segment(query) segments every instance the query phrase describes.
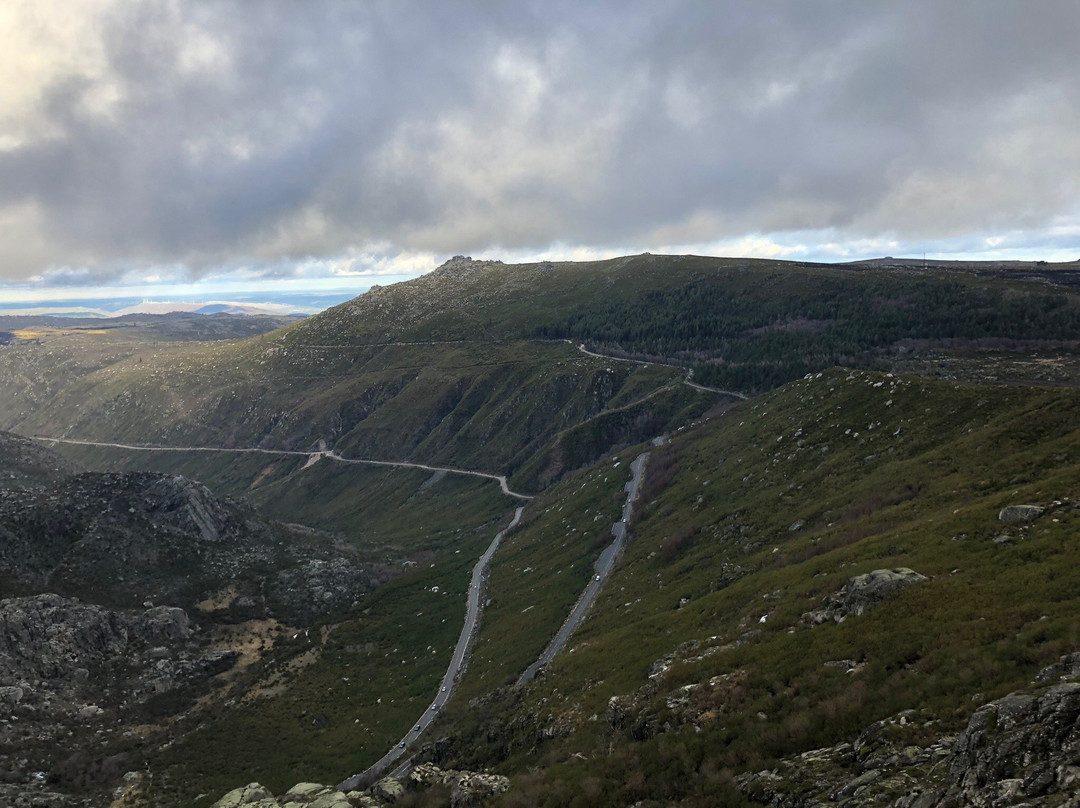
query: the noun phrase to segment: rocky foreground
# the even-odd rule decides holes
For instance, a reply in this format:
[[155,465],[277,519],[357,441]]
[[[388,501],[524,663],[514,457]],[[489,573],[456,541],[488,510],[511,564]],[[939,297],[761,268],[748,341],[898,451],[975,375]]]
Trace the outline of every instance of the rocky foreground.
[[746,797],[772,808],[814,808],[839,805],[850,806],[890,805],[894,808],[997,808],[1008,806],[1071,808],[1080,807],[1080,652],[1068,655],[1041,672],[1030,690],[1011,694],[979,708],[959,736],[943,735],[928,743],[920,740],[933,731],[935,720],[912,709],[870,726],[853,742],[813,751],[783,761],[774,769],[741,775],[735,781]]
[[435,798],[437,792],[441,792],[450,808],[466,808],[480,804],[488,798],[508,791],[510,784],[506,777],[475,772],[444,770],[430,764],[419,764],[407,776],[398,778],[386,777],[367,790],[344,793],[331,787],[313,783],[298,784],[276,799],[265,787],[255,783],[233,790],[216,802],[211,808],[325,808],[383,808],[394,803],[409,792],[430,792],[427,796]]

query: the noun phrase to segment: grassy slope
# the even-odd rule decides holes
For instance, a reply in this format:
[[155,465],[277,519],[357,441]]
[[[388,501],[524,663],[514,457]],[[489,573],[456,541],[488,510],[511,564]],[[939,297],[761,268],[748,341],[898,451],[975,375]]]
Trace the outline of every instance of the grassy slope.
[[157,362],[114,365],[73,383],[68,390],[20,424],[22,432],[66,435],[89,439],[177,445],[257,446],[311,450],[324,440],[347,456],[440,463],[479,470],[511,472],[533,459],[556,434],[616,406],[639,399],[668,384],[672,389],[647,401],[646,412],[660,411],[665,422],[695,398],[674,383],[678,371],[660,366],[644,367],[587,357],[562,344],[527,342],[449,346],[393,346],[355,349],[285,348],[269,337],[241,343],[211,346]]
[[[1076,620],[1080,575],[1074,563],[1080,481],[1080,397],[1071,392],[975,388],[860,372],[831,371],[816,379],[794,383],[685,433],[652,458],[654,475],[634,541],[582,630],[545,676],[522,694],[496,696],[479,713],[459,718],[464,763],[496,762],[510,772],[545,766],[542,774],[522,774],[507,804],[592,792],[571,804],[619,804],[645,798],[718,800],[730,795],[727,772],[762,767],[772,758],[851,738],[873,721],[907,708],[926,709],[934,722],[928,734],[955,728],[980,704],[1025,684],[1037,669],[1080,643]],[[813,628],[800,619],[854,574],[906,565],[931,578],[863,616]],[[671,730],[642,741],[607,730],[608,698],[630,694],[640,714]],[[728,678],[699,692],[694,720],[681,719],[664,701],[683,684],[707,682],[716,675]],[[1005,526],[996,517],[1001,506],[1040,503],[1051,511],[1028,527]],[[688,641],[698,645],[682,652],[655,691],[643,690],[652,664]],[[563,560],[536,552],[530,557],[536,581],[553,580]],[[517,614],[498,623],[499,636],[525,632],[529,614]],[[565,740],[542,741],[542,726],[573,728]],[[512,577],[493,577],[493,600],[507,596]],[[648,782],[626,792],[627,771],[644,771]],[[860,663],[851,675],[823,663],[844,658]],[[499,720],[507,709],[516,711],[517,723]],[[482,663],[471,668],[469,678],[485,675]]]

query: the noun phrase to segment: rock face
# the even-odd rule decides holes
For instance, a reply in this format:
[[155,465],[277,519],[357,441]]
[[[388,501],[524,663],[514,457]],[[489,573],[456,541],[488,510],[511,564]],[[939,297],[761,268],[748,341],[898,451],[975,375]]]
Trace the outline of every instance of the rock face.
[[[226,588],[234,591],[222,616],[233,620],[261,617],[272,611],[301,623],[349,606],[385,577],[380,568],[360,563],[354,550],[333,546],[322,537],[262,519],[242,504],[217,498],[205,486],[182,477],[148,473],[102,474],[85,472],[34,490],[19,488],[0,489],[0,572],[25,592],[51,591],[116,608],[134,608],[148,600],[186,609]],[[160,631],[180,631],[162,612]]]
[[842,589],[828,597],[824,608],[807,613],[803,618],[814,625],[832,621],[838,623],[850,616],[860,616],[868,609],[892,597],[902,588],[928,580],[926,577],[908,568],[875,570],[871,572],[851,578]]
[[1025,802],[1030,805],[1040,804],[1052,796],[1066,796],[1069,805],[1080,805],[1080,682],[1071,681],[1058,684],[1039,696],[1024,693],[1012,694],[982,707],[974,715],[956,743],[950,765],[951,784],[936,804],[944,807],[975,806],[991,808]]
[[944,735],[932,743],[915,743],[934,722],[925,712],[907,711],[867,727],[854,742],[811,751],[780,761],[776,769],[738,775],[734,783],[750,800],[776,808],[815,808],[838,804],[848,806],[890,805],[894,808],[1003,808],[1013,805],[1080,808],[1080,653],[1073,653],[1041,671],[1035,683],[1057,681],[1053,686],[1012,694],[978,708],[959,737]]

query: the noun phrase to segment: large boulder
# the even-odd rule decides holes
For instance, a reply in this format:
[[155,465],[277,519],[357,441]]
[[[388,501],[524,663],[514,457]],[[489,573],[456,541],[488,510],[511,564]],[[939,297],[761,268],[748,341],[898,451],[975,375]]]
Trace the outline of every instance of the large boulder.
[[387,777],[378,781],[371,789],[373,795],[388,802],[394,802],[404,795],[405,789],[401,781],[391,777]]
[[211,806],[211,808],[257,808],[277,808],[278,804],[269,790],[268,790],[256,781],[245,786],[230,791]]
[[284,808],[354,808],[344,793],[332,787],[314,783],[301,783],[296,785],[280,798],[280,805]]
[[1043,514],[1044,508],[1040,506],[1032,505],[1014,505],[1003,508],[999,513],[999,521],[1006,523],[1020,523],[1033,521]]
[[842,589],[828,596],[824,608],[807,613],[803,618],[816,625],[830,621],[838,623],[850,616],[861,616],[868,609],[894,596],[898,591],[911,585],[927,581],[927,577],[920,574],[909,568],[896,568],[894,569],[880,569],[849,579]]
[[150,644],[161,646],[184,641],[190,638],[192,630],[188,616],[184,610],[178,607],[160,606],[151,608],[144,612],[142,618],[142,632],[145,638]]

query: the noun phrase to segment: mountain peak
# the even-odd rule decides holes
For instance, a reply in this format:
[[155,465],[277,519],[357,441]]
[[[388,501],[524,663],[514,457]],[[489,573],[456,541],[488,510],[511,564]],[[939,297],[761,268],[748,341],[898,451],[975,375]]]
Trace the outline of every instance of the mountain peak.
[[503,261],[495,260],[474,260],[471,256],[455,255],[430,273],[434,277],[447,277],[458,278],[486,268],[503,265]]

